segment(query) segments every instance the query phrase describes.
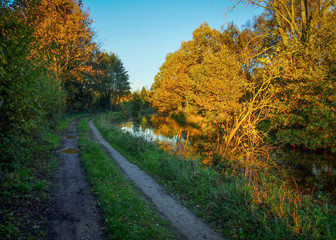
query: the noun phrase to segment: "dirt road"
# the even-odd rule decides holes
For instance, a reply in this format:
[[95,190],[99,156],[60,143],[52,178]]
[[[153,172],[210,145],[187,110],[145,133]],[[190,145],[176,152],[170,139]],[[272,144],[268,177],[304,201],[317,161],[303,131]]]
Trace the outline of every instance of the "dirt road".
[[[60,150],[59,157],[60,163],[59,170],[56,176],[54,188],[52,194],[54,200],[50,210],[49,218],[48,239],[67,240],[74,239],[72,240],[82,239],[87,240],[91,239],[98,240],[105,239],[104,234],[102,220],[96,201],[92,195],[88,184],[85,179],[84,172],[80,165],[77,142],[78,136],[76,127],[79,118],[70,124],[63,137],[62,146],[64,147]],[[179,231],[181,235],[187,239],[194,240],[202,240],[207,239],[216,240],[223,239],[221,235],[213,230],[166,192],[163,187],[158,184],[148,175],[135,165],[129,162],[106,142],[94,125],[91,119],[89,123],[92,133],[95,138],[105,149],[109,155],[121,168],[127,177],[134,182],[136,186],[140,189],[149,200],[155,204],[157,208],[166,219],[172,223],[173,227]]]

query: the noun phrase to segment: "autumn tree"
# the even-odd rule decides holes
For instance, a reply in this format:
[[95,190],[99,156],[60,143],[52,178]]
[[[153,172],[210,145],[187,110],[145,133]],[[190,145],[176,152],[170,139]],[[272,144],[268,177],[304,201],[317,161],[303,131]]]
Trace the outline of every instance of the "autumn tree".
[[150,91],[148,90],[144,87],[143,86],[140,92],[140,97],[143,107],[147,107],[145,108],[149,107],[149,103]]
[[190,101],[188,94],[192,89],[192,80],[190,77],[190,69],[194,66],[203,62],[205,52],[210,49],[215,52],[218,51],[219,45],[220,45],[219,40],[220,33],[216,30],[212,29],[205,23],[193,32],[193,40],[182,43],[181,48],[175,52],[167,55],[165,63],[161,67],[159,73],[155,76],[155,80],[152,87],[153,91],[153,95],[151,97],[151,104],[161,112],[184,111],[188,112],[190,107]]
[[181,109],[188,105],[188,100],[186,95],[190,89],[190,79],[188,74],[189,68],[187,61],[187,55],[181,50],[179,50],[174,53],[167,55],[165,63],[161,66],[160,71],[155,77],[154,84],[152,85],[153,93],[151,97],[151,103],[153,107],[157,108],[159,112],[171,112],[176,110]]
[[194,126],[200,126],[209,143],[206,151],[221,158],[220,162],[226,159],[235,160],[239,166],[245,165],[245,176],[249,176],[250,164],[258,165],[251,159],[257,159],[263,151],[264,132],[257,128],[260,122],[270,117],[271,110],[274,106],[275,89],[270,84],[275,77],[276,72],[269,72],[267,61],[268,57],[267,52],[268,48],[259,43],[259,38],[250,30],[240,31],[232,24],[221,33],[212,29],[204,23],[200,28],[195,30],[193,34],[193,40],[183,43],[179,50],[168,56],[166,61],[160,69],[153,86],[152,104],[161,111],[171,113],[171,116],[182,116],[186,118],[183,125]]
[[[229,159],[236,162],[245,169],[245,176],[248,178],[252,164],[256,168],[263,166],[263,162],[258,160],[261,156],[265,156],[268,153],[264,143],[265,132],[258,128],[261,122],[270,118],[271,110],[276,107],[274,103],[276,92],[274,88],[271,84],[273,79],[277,77],[276,73],[272,74],[266,66],[254,70],[254,74],[253,78],[248,74],[244,73],[244,63],[250,59],[242,60],[246,52],[236,53],[223,44],[218,52],[214,54],[210,52],[206,55],[203,63],[192,70],[194,89],[192,96],[195,113],[205,118],[202,121],[204,133],[210,137],[212,142],[218,143],[211,150],[215,155],[219,156],[224,160]],[[262,57],[257,60],[260,63],[264,62],[266,58]]]
[[336,89],[335,82],[335,28],[336,21],[335,16],[335,1],[331,0],[316,1],[300,0],[261,0],[257,1],[249,0],[242,2],[247,2],[265,9],[266,20],[273,31],[269,33],[278,36],[278,41],[273,45],[276,65],[281,64],[281,77],[273,83],[279,91],[278,99],[282,102],[281,111],[274,115],[273,122],[278,127],[277,136],[278,140],[293,145],[303,146],[310,149],[327,148],[334,147],[336,138],[334,131],[336,119],[335,110],[336,105],[335,98]]
[[92,40],[94,33],[91,27],[91,20],[88,13],[83,9],[83,5],[74,0],[57,0],[53,1],[43,0],[39,0],[36,8],[28,8],[28,13],[36,19],[30,24],[34,31],[33,36],[38,40],[32,47],[30,57],[41,64],[47,66],[49,70],[53,73],[56,80],[66,91],[68,96],[67,103],[69,107],[78,110],[83,108],[80,101],[83,97],[82,94],[85,90],[84,81],[86,81],[85,75],[92,70],[92,66],[88,63],[92,61],[93,54],[97,47]]

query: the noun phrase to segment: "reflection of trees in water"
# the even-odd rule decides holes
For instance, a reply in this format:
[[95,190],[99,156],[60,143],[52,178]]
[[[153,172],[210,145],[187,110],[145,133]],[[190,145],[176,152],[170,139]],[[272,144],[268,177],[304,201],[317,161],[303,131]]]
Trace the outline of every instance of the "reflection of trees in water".
[[[173,119],[167,116],[153,115],[144,117],[137,122],[133,121],[125,122],[121,126],[131,128],[133,132],[140,132],[147,140],[149,135],[153,134],[152,139],[153,141],[157,135],[167,137],[159,141],[161,148],[172,153],[182,154],[188,157],[206,155],[203,159],[203,163],[211,164],[213,160],[212,153],[208,147],[208,140],[196,126],[192,124],[186,124],[182,126]],[[335,188],[336,182],[336,164],[335,157],[327,152],[307,152],[300,150],[282,148],[278,150],[273,154],[280,164],[286,171],[288,175],[289,183],[296,189],[296,183],[301,191],[308,189],[312,191],[320,190],[332,193],[332,196],[336,196],[336,192]]]
[[120,124],[120,127],[124,130],[129,132],[134,135],[139,136],[139,135],[143,136],[147,140],[157,141],[163,149],[174,153],[186,155],[184,156],[188,157],[197,156],[199,152],[197,146],[199,142],[200,136],[200,132],[195,125],[189,124],[184,124],[183,126],[173,119],[167,116],[152,115],[150,116],[145,116],[138,120],[134,119]]
[[[299,186],[300,190],[318,191],[322,191],[331,193],[333,199],[336,197],[336,192],[335,188],[336,184],[336,162],[335,156],[325,151],[323,152],[317,152],[289,149],[284,148],[277,150],[276,155],[277,159],[286,170],[287,174],[292,178],[293,177]],[[293,180],[289,181],[292,185],[295,184]]]
[[[160,135],[165,136],[171,138],[175,138],[176,140],[174,147],[175,152],[186,155],[188,158],[194,155],[198,155],[198,151],[197,146],[198,139],[200,139],[201,133],[197,128],[197,127],[191,124],[186,123],[182,124],[175,120],[167,116],[153,115],[150,118],[151,125],[156,135]],[[164,144],[164,149],[170,149],[173,147]]]

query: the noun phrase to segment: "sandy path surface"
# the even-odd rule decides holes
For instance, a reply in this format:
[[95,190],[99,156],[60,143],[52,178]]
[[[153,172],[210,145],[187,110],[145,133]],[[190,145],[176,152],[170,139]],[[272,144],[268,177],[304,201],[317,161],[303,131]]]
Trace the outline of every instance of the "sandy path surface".
[[188,210],[172,197],[166,193],[162,186],[154,182],[156,181],[135,165],[129,162],[108,143],[103,138],[93,123],[93,119],[90,119],[89,125],[97,141],[103,146],[110,156],[122,169],[129,179],[131,179],[142,192],[156,205],[158,209],[185,238],[192,240],[210,239],[212,240],[223,239],[223,237],[218,233],[214,231],[206,224],[201,221],[201,220]]
[[[72,154],[66,154],[59,152],[59,170],[57,174],[54,188],[52,194],[53,198],[53,202],[51,206],[49,220],[48,239],[67,240],[75,240],[79,239],[92,240],[99,240],[104,239],[104,234],[102,228],[102,219],[99,213],[96,201],[92,195],[88,184],[85,179],[85,176],[81,167],[78,153]],[[64,138],[62,142],[62,150],[71,148],[72,149],[78,149],[77,141],[78,137],[76,126],[79,119],[77,119],[70,124],[64,135]]]

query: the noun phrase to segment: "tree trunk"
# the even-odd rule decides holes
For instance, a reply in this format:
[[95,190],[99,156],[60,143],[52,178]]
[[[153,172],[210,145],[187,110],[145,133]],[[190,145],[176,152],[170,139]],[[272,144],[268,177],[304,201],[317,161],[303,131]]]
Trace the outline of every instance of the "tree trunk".
[[[284,46],[287,47],[288,45],[288,38],[286,32],[286,31],[283,26],[281,19],[281,17],[277,11],[276,9],[272,10],[274,11],[274,16],[276,23],[277,24],[280,35],[283,41]],[[275,7],[277,7],[277,5],[278,4],[274,3]]]
[[185,148],[186,150],[188,145],[189,133],[191,131],[187,130],[187,136],[186,141]]
[[301,40],[304,44],[307,40],[308,36],[308,1],[306,0],[301,0],[300,3],[301,12],[302,26]]

